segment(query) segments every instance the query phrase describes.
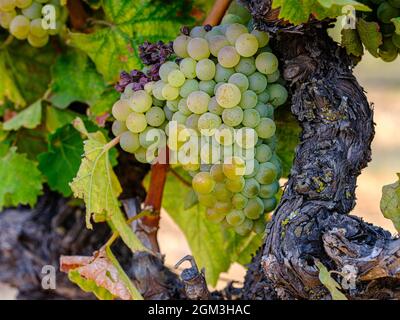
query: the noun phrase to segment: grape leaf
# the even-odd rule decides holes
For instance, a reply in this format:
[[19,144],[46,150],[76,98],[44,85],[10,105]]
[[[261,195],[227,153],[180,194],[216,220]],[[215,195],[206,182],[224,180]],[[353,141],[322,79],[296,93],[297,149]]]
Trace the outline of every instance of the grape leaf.
[[61,110],[50,105],[46,107],[46,118],[45,122],[46,128],[48,132],[53,133],[59,128],[63,127],[63,126],[72,122],[72,121],[79,115],[69,110]]
[[70,50],[58,57],[56,62],[52,69],[52,81],[50,86],[51,92],[49,99],[54,105],[62,109],[67,108],[72,102],[77,101],[89,104],[90,105],[97,101],[101,93],[105,90],[106,86],[102,77],[96,70],[93,64],[90,60],[87,55],[76,50]]
[[66,197],[72,194],[69,183],[75,176],[79,168],[81,157],[83,153],[83,142],[79,132],[70,124],[58,129],[54,134],[49,135],[48,151],[38,155],[39,167],[40,171],[46,176],[49,187],[53,190],[61,193]]
[[321,262],[317,262],[316,265],[318,267],[319,271],[319,278],[321,282],[328,290],[331,294],[333,300],[348,300],[346,296],[340,291],[339,290],[341,287],[331,276],[330,272],[327,269]]
[[103,0],[102,6],[106,16],[106,22],[102,25],[108,25],[90,34],[76,33],[71,33],[68,42],[69,44],[86,52],[96,65],[97,69],[104,77],[107,82],[115,82],[118,78],[120,71],[125,70],[140,69],[142,66],[138,53],[138,46],[145,41],[150,41],[150,42],[162,40],[167,41],[176,36],[181,25],[189,22],[187,16],[190,12],[187,1],[181,0],[177,1],[165,2],[149,0],[139,0],[135,1],[127,0]]
[[99,300],[112,300],[114,299],[114,295],[109,291],[107,289],[97,285],[95,281],[91,279],[86,279],[85,277],[81,276],[78,270],[72,270],[68,272],[68,279],[72,282],[79,286],[82,291],[86,292],[90,292],[94,294]]
[[227,271],[232,263],[235,262],[246,264],[250,262],[251,256],[261,244],[261,237],[257,236],[253,234],[247,237],[242,237],[238,235],[232,230],[226,230],[219,224],[212,223],[207,220],[204,207],[198,205],[194,206],[187,210],[184,209],[184,204],[182,200],[190,189],[175,177],[171,175],[168,175],[164,193],[162,206],[178,225],[185,235],[197,264],[201,268],[205,268],[206,279],[209,284],[214,285],[217,283],[220,273]]
[[358,33],[357,30],[353,29],[344,29],[341,31],[342,37],[342,46],[345,47],[346,51],[348,55],[353,55],[357,57],[361,57],[363,55],[364,51],[362,43]]
[[42,108],[42,102],[43,101],[39,100],[34,103],[19,113],[8,121],[4,122],[3,129],[6,130],[17,130],[22,127],[32,129],[36,127],[40,124],[41,120]]
[[311,14],[320,20],[330,17],[333,18],[343,15],[342,9],[346,6],[351,6],[360,11],[372,11],[367,6],[359,2],[352,0],[274,0],[272,4],[272,9],[280,8],[279,18],[287,20],[296,25],[307,22],[309,19]]
[[397,173],[399,180],[392,184],[387,185],[382,188],[382,197],[380,203],[380,208],[384,216],[392,221],[397,231],[400,231],[400,173]]
[[395,18],[391,19],[391,20],[395,26],[395,30],[396,34],[400,35],[400,17]]
[[379,57],[378,49],[383,42],[382,38],[382,34],[380,32],[380,28],[378,22],[368,22],[361,18],[357,20],[356,26],[361,40],[367,50],[375,57]]
[[13,102],[17,105],[25,106],[26,103],[19,90],[13,78],[13,76],[8,67],[6,61],[7,57],[7,53],[4,51],[0,51],[0,104],[4,103],[6,99],[8,99]]
[[91,115],[96,116],[102,115],[106,113],[111,113],[111,110],[114,103],[119,99],[120,95],[114,88],[115,87],[109,87],[103,92],[97,101],[93,103],[90,107],[90,111]]
[[75,197],[79,198],[84,200],[86,205],[86,224],[87,228],[92,229],[91,216],[105,216],[118,232],[125,243],[132,251],[148,251],[146,249],[128,225],[123,214],[120,209],[118,197],[122,191],[121,186],[111,166],[109,154],[110,146],[101,131],[90,133],[87,132],[82,120],[78,119],[75,120],[75,127],[87,136],[87,140],[84,141],[84,156],[76,176],[70,184]]
[[37,198],[42,192],[42,184],[43,178],[40,172],[37,168],[37,164],[31,160],[27,159],[26,155],[22,154],[16,152],[16,147],[11,147],[6,154],[1,157],[0,162],[1,163],[0,170],[0,210],[5,206],[16,206],[21,204],[33,206],[36,202]]

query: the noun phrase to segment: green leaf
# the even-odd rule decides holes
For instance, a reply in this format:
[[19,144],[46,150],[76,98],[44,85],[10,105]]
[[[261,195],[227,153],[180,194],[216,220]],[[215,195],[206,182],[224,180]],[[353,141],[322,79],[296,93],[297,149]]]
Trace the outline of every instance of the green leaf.
[[48,152],[38,154],[39,167],[40,171],[46,176],[49,187],[53,190],[61,193],[67,197],[72,193],[69,183],[75,176],[79,168],[81,157],[83,153],[83,141],[78,131],[71,125],[66,125],[49,136]]
[[382,197],[380,203],[380,208],[384,216],[392,221],[397,231],[400,231],[400,173],[397,173],[399,180],[392,184],[387,185],[382,188]]
[[353,55],[357,57],[361,57],[363,55],[364,51],[362,43],[358,33],[357,30],[353,29],[342,29],[341,33],[342,35],[342,46],[345,47],[346,51],[348,55]]
[[187,2],[182,0],[167,2],[155,2],[151,0],[139,0],[135,1],[127,0],[104,0],[102,4],[106,17],[105,27],[90,34],[76,33],[70,33],[69,44],[86,52],[94,62],[98,71],[103,75],[106,81],[115,83],[118,78],[119,74],[122,70],[140,69],[142,66],[138,52],[138,46],[145,41],[168,41],[175,37],[179,30],[181,25],[188,22],[187,16],[190,12]]
[[227,271],[233,262],[238,262],[242,264],[247,264],[261,244],[261,237],[254,234],[246,237],[242,237],[238,235],[232,230],[226,230],[219,224],[212,223],[206,219],[204,207],[197,205],[188,210],[184,210],[184,204],[182,200],[190,188],[184,185],[174,176],[168,175],[163,198],[163,207],[178,225],[185,235],[198,266],[205,269],[206,278],[208,283],[214,286],[217,283],[220,273]]
[[382,43],[383,43],[382,36],[380,32],[379,24],[376,22],[368,22],[361,18],[357,20],[356,26],[361,40],[367,50],[375,57],[379,57],[378,50]]
[[346,296],[340,291],[341,287],[331,276],[330,272],[327,269],[321,262],[317,262],[316,265],[318,267],[319,271],[319,278],[321,282],[328,290],[331,294],[333,300],[348,300]]
[[17,105],[25,106],[26,103],[19,90],[13,78],[13,76],[8,67],[6,61],[7,57],[7,53],[3,51],[0,51],[0,104],[3,104],[5,101],[7,99],[13,102]]
[[38,100],[30,106],[25,109],[9,120],[4,123],[3,129],[8,131],[13,130],[17,130],[22,127],[32,129],[36,127],[40,124],[41,120],[42,108],[42,101]]
[[86,132],[88,137],[84,142],[84,157],[79,168],[77,175],[73,180],[70,185],[75,197],[83,199],[86,205],[86,224],[89,229],[92,229],[91,218],[94,215],[106,216],[106,219],[112,223],[116,230],[120,233],[121,237],[128,247],[133,251],[148,251],[143,245],[126,222],[123,213],[121,212],[118,197],[122,191],[121,186],[111,166],[109,158],[109,150],[112,146],[107,141],[103,134],[99,131],[92,133],[87,133],[81,120],[76,120],[77,124],[82,131]]
[[391,20],[395,26],[395,30],[396,34],[400,35],[400,17],[395,18],[391,19]]
[[190,188],[188,192],[186,194],[184,200],[184,209],[186,210],[191,208],[197,204],[198,202],[198,198],[195,191],[191,188]]
[[73,102],[78,101],[91,105],[99,99],[99,95],[105,90],[106,86],[102,77],[96,70],[93,64],[89,59],[87,55],[76,50],[70,50],[60,56],[59,56],[55,64],[52,69],[51,93],[49,99],[53,104],[59,108],[64,109],[68,107]]
[[0,162],[1,163],[0,170],[0,210],[5,206],[16,206],[21,204],[33,206],[36,202],[37,198],[42,192],[42,183],[43,179],[41,173],[37,168],[37,164],[31,160],[27,159],[26,155],[17,153],[15,147],[11,147],[6,154],[1,157]]
[[97,101],[94,102],[90,107],[90,109],[91,115],[96,116],[102,115],[106,113],[111,113],[111,110],[114,103],[120,98],[120,94],[113,88],[115,87],[109,87],[103,92]]
[[351,6],[360,11],[372,11],[367,6],[359,2],[352,0],[274,0],[272,4],[273,9],[280,8],[279,18],[287,20],[296,25],[307,22],[309,19],[311,14],[320,20],[330,17],[333,18],[343,15],[342,9],[346,6]]
[[90,292],[94,294],[98,299],[103,300],[113,300],[114,298],[110,291],[100,286],[98,286],[94,280],[85,278],[80,275],[79,271],[75,270],[72,270],[68,272],[68,279],[72,282],[79,286],[84,292]]
[[46,107],[46,118],[45,122],[46,128],[50,133],[54,133],[57,129],[62,127],[68,124],[72,123],[73,119],[74,119],[79,115],[69,110],[61,110],[50,105]]

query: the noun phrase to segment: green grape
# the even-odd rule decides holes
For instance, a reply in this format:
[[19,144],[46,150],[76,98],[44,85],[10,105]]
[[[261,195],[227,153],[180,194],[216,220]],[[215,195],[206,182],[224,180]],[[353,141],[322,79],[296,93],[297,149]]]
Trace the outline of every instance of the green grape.
[[120,145],[123,150],[130,153],[133,153],[138,150],[140,146],[139,137],[137,134],[127,131],[126,131],[121,134],[120,139]]
[[262,198],[272,198],[279,190],[279,183],[280,182],[276,181],[270,184],[262,184],[260,188],[260,191],[259,196]]
[[242,236],[244,236],[248,234],[252,231],[253,225],[253,221],[249,219],[246,218],[243,223],[235,227],[235,232]]
[[228,82],[233,84],[237,86],[242,93],[246,91],[248,89],[249,85],[249,81],[247,77],[243,74],[239,73],[233,73],[235,74],[231,75],[228,81]]
[[166,135],[164,131],[164,130],[156,128],[147,127],[144,132],[140,133],[139,136],[139,140],[141,145],[146,148],[156,149],[159,148],[165,148],[166,144]]
[[400,9],[394,7],[390,4],[388,2],[384,2],[380,4],[377,10],[377,13],[378,19],[384,23],[391,23],[391,19],[395,18],[400,16]]
[[222,164],[213,164],[210,169],[210,173],[213,178],[216,182],[222,182],[225,180],[225,176],[223,172],[223,168]]
[[259,183],[264,184],[270,184],[274,182],[277,178],[277,174],[278,170],[276,166],[273,163],[269,162],[264,162],[266,163],[261,163],[258,171],[255,177],[255,178]]
[[237,178],[239,179],[235,179],[233,180],[227,179],[225,185],[226,183],[226,189],[233,193],[238,193],[242,191],[244,187],[245,183],[245,179],[242,177]]
[[0,0],[0,11],[7,12],[13,11],[15,8],[16,4],[15,0]]
[[232,108],[238,105],[241,99],[241,94],[240,90],[236,85],[229,83],[225,83],[223,84],[222,84],[217,88],[215,96],[219,105],[224,108]]
[[138,113],[142,113],[148,111],[151,107],[153,102],[151,96],[144,90],[140,90],[132,93],[130,100],[129,98],[130,104],[130,106],[132,110]]
[[28,7],[21,10],[23,15],[31,20],[37,19],[42,17],[42,12],[41,14],[42,9],[42,5],[36,2],[32,2],[32,4]]
[[271,74],[277,71],[278,69],[278,61],[277,57],[273,54],[269,52],[263,52],[257,56],[255,61],[256,67],[258,71],[264,74]]
[[241,73],[247,76],[249,76],[255,72],[256,70],[255,61],[254,57],[250,57],[246,58],[245,57],[241,57],[239,62],[235,67],[235,71],[239,73]]
[[265,212],[269,212],[273,211],[276,207],[277,206],[277,202],[276,198],[270,198],[266,199],[263,199],[264,209]]
[[240,35],[237,39],[235,43],[235,47],[237,51],[241,56],[246,57],[250,57],[254,55],[258,50],[258,42],[257,38],[253,35],[248,33],[245,33]]
[[218,63],[222,65],[223,67],[228,68],[232,68],[236,66],[239,62],[240,60],[240,56],[236,50],[233,46],[226,46],[222,48],[221,48],[218,54]]
[[185,123],[186,127],[191,128],[189,129],[197,130],[198,126],[198,121],[200,117],[200,115],[196,114],[190,114],[187,118]]
[[145,148],[141,147],[139,147],[134,153],[136,160],[141,163],[148,163],[147,154],[147,150]]
[[223,213],[226,214],[230,212],[231,208],[232,208],[231,203],[227,202],[223,202],[217,201],[213,208],[214,208],[215,211],[219,213]]
[[14,10],[6,12],[4,12],[0,11],[0,26],[6,29],[8,29],[12,20],[16,17],[16,11]]
[[204,59],[208,58],[210,54],[210,52],[207,40],[206,40],[202,38],[195,37],[197,38],[192,38],[189,42],[187,48],[188,53],[190,57],[198,61]]
[[209,172],[199,172],[193,177],[192,184],[194,190],[198,193],[203,194],[207,194],[212,192],[215,186],[215,182]]
[[229,25],[233,23],[243,23],[243,22],[242,18],[237,15],[229,13],[226,13],[221,21],[221,25]]
[[199,84],[199,89],[204,92],[205,92],[210,95],[210,96],[214,94],[214,90],[216,83],[214,80],[208,80],[204,81],[200,81]]
[[258,96],[257,95],[254,91],[250,90],[245,90],[247,91],[243,92],[242,97],[240,103],[240,107],[244,109],[249,109],[254,108],[257,104],[258,100]]
[[[214,26],[211,30],[206,33],[204,37],[209,43],[209,45],[211,44],[211,40],[215,37],[214,36],[220,35],[224,35],[223,34],[219,28],[215,27]],[[210,49],[210,50],[212,54],[211,48],[210,46]]]
[[267,145],[265,144],[261,144],[255,148],[255,159],[261,163],[262,163],[266,162],[270,160],[272,156],[272,152],[271,148]]
[[216,199],[214,195],[212,194],[198,194],[198,199],[200,204],[211,208],[212,206],[213,208],[216,203]]
[[228,179],[234,180],[244,175],[245,171],[246,165],[244,160],[236,156],[231,157],[227,159],[226,158],[223,164],[223,171],[225,175]]
[[21,15],[16,15],[18,16],[14,17],[10,24],[10,25],[9,29],[11,34],[16,38],[20,40],[26,39],[28,37],[30,26],[30,21],[25,16]]
[[171,61],[167,61],[161,65],[159,71],[159,75],[162,81],[166,83],[168,82],[168,76],[171,71],[179,69],[179,67],[176,63]]
[[[128,99],[132,97],[135,91],[134,91],[133,87],[133,83],[131,83],[127,85],[124,90],[123,95],[123,99]],[[122,94],[121,97],[122,99]]]
[[165,100],[165,99],[162,94],[162,90],[165,85],[165,83],[161,80],[158,81],[154,83],[152,93],[156,99],[161,101]]
[[[245,178],[254,178],[258,171],[260,166],[259,162],[256,159],[252,158],[254,159],[250,159],[246,160],[246,165]],[[254,152],[253,153],[253,158],[254,156]],[[255,150],[251,150],[253,151]]]
[[185,35],[179,35],[173,42],[173,49],[176,55],[182,58],[186,58],[189,56],[187,50],[187,45],[191,38]]
[[[153,81],[151,81],[147,83],[144,86],[144,90],[149,94],[151,94],[152,93],[155,82]],[[128,84],[127,88],[129,86]]]
[[183,115],[188,116],[192,114],[192,113],[189,109],[187,105],[187,99],[183,98],[179,101],[178,105],[178,109]]
[[164,108],[163,106],[163,110],[165,114],[165,117],[167,121],[171,121],[173,116],[174,112],[170,110],[166,105]]
[[273,118],[274,111],[274,107],[270,104],[267,104],[259,103],[255,106],[255,110],[257,110],[262,118]]
[[126,125],[129,130],[134,133],[139,133],[145,130],[147,126],[147,123],[145,115],[141,113],[131,112],[133,113],[130,113],[126,120]]
[[390,24],[381,23],[383,24],[380,24],[380,30],[383,36],[385,37],[389,37],[393,35],[395,31],[395,28],[394,24],[390,23]]
[[113,122],[112,127],[112,133],[115,135],[113,136],[118,136],[122,134],[124,132],[128,130],[124,121],[119,121],[117,120]]
[[165,100],[160,100],[153,96],[153,105],[155,106],[164,107],[165,103]]
[[258,72],[256,72],[249,76],[249,88],[257,94],[259,94],[263,92],[267,87],[267,80],[266,76]]
[[210,100],[208,107],[208,111],[215,114],[220,115],[222,115],[224,108],[221,107],[218,103],[215,96],[213,96]]
[[196,114],[202,114],[206,112],[207,112],[208,106],[210,100],[210,96],[206,93],[201,91],[195,91],[191,93],[190,93],[188,97],[187,98],[187,104],[190,111]]
[[246,197],[242,194],[238,193],[239,194],[234,194],[232,198],[232,203],[233,207],[239,210],[244,209],[248,202],[248,198]]
[[115,119],[119,121],[126,121],[127,118],[132,111],[130,107],[129,101],[124,99],[122,99],[115,102],[112,108],[112,114]]
[[217,223],[221,223],[225,218],[225,216],[226,214],[222,212],[218,212],[214,209],[216,208],[207,208],[206,213],[206,219],[212,222]]
[[[182,165],[182,168],[186,171],[188,171],[192,178],[195,174],[197,174],[200,167],[200,164],[198,163],[190,163]],[[197,195],[198,199],[200,195]],[[207,196],[209,195],[205,195],[203,196]]]
[[197,80],[193,79],[188,79],[180,89],[180,96],[184,98],[186,98],[193,92],[195,92],[199,90],[199,84]]
[[266,139],[271,137],[275,134],[276,128],[275,122],[272,119],[268,118],[261,118],[259,125],[255,128],[255,130],[260,138]]
[[186,79],[184,73],[177,69],[172,71],[168,74],[168,82],[171,86],[176,87],[180,87],[184,84]]
[[155,127],[162,125],[165,120],[165,114],[162,108],[158,107],[151,107],[146,113],[145,115],[148,125]]
[[281,85],[276,83],[277,84],[272,84],[267,86],[267,91],[270,97],[270,103],[275,107],[277,107],[283,105],[286,101],[288,97],[288,93],[285,87]]
[[150,147],[151,144],[152,146],[153,141],[151,131],[155,129],[152,127],[147,126],[146,129],[139,134],[139,140],[140,146],[146,149]]
[[176,121],[179,124],[185,124],[187,120],[187,115],[185,115],[181,112],[179,111],[175,113],[174,114],[172,118],[172,121]]
[[161,93],[165,100],[173,100],[177,99],[180,93],[180,92],[179,88],[169,85],[171,84],[166,84],[162,89]]
[[397,48],[393,43],[391,38],[386,38],[383,40],[383,44],[379,47],[379,55],[383,61],[387,62],[391,62],[395,60],[397,58],[398,52]]
[[269,42],[269,37],[268,33],[267,33],[263,31],[256,30],[252,30],[251,33],[253,35],[256,37],[260,48],[265,47]]
[[260,122],[261,117],[260,116],[259,112],[255,109],[245,109],[243,115],[243,119],[242,124],[247,127],[251,128],[255,128]]
[[230,212],[226,217],[227,222],[232,226],[237,226],[241,224],[245,221],[245,216],[243,212],[243,211],[238,210],[234,210]]
[[236,41],[239,37],[239,36],[248,32],[247,28],[243,25],[238,23],[233,23],[227,27],[225,34],[226,38],[227,38],[231,45],[235,45]]
[[236,134],[236,138],[235,140],[237,144],[240,148],[247,149],[253,148],[256,145],[258,138],[257,134],[254,129],[244,127],[246,128],[241,128],[237,130]]
[[255,198],[249,199],[249,200],[245,208],[244,209],[244,213],[246,217],[253,220],[257,220],[263,214],[264,210],[264,204],[262,200],[260,198],[256,197]]
[[217,128],[221,125],[221,119],[219,116],[209,112],[205,112],[207,113],[202,114],[199,119],[198,122],[198,128],[203,134],[204,130],[208,130],[210,132],[214,133]]
[[216,145],[211,143],[206,143],[202,145],[201,146],[200,153],[200,157],[203,163],[205,164],[209,164],[211,165],[217,163],[220,159],[220,151],[219,146]]
[[277,70],[270,74],[265,75],[267,76],[267,80],[268,84],[271,84],[279,80],[280,76],[280,72],[278,68]]
[[170,111],[174,112],[178,111],[178,105],[181,100],[182,99],[178,99],[174,100],[171,100],[166,102],[166,106]]
[[228,146],[233,144],[234,140],[234,131],[232,127],[224,124],[221,124],[216,131],[214,136],[216,141],[221,145]]
[[15,4],[17,8],[23,9],[28,7],[32,4],[32,0],[15,0]]
[[[258,102],[263,103],[264,103],[264,104],[268,102],[270,98],[268,93],[266,90],[264,91],[258,95]],[[267,78],[268,80],[268,76],[267,74]],[[269,79],[268,82],[269,84]]]
[[242,194],[248,198],[254,198],[259,194],[260,190],[260,185],[258,181],[254,178],[246,178],[245,181],[245,185],[242,191]]
[[193,59],[189,57],[187,57],[180,62],[180,71],[184,74],[187,79],[194,79],[196,76],[196,64],[197,64],[196,60]]
[[230,77],[231,75],[235,73],[234,69],[230,68],[226,68],[222,66],[222,65],[218,63],[216,66],[215,81],[218,83],[226,83]]
[[229,46],[230,44],[226,37],[222,35],[213,35],[215,36],[210,36],[208,39],[209,47],[210,51],[213,56],[218,57],[218,54],[221,49],[226,46]]
[[196,75],[198,79],[206,81],[207,80],[211,80],[213,79],[215,75],[216,69],[215,65],[213,61],[209,59],[203,59],[199,61],[198,61],[196,65]]
[[400,52],[400,35],[398,34],[394,34],[392,37],[392,41],[393,43],[399,50]]
[[190,37],[194,38],[198,37],[199,38],[204,38],[206,34],[206,31],[203,26],[194,26],[190,32]]
[[224,183],[216,183],[213,193],[217,200],[218,201],[224,202],[228,202],[230,201],[232,197],[232,193],[227,189]]
[[264,217],[261,217],[261,218],[255,221],[254,220],[253,227],[253,231],[258,234],[261,235],[263,235],[265,231],[266,227],[266,223]]
[[227,109],[225,109],[222,114],[222,119],[223,121],[227,126],[234,127],[238,125],[242,122],[243,118],[243,110],[239,107],[238,106],[233,108]]

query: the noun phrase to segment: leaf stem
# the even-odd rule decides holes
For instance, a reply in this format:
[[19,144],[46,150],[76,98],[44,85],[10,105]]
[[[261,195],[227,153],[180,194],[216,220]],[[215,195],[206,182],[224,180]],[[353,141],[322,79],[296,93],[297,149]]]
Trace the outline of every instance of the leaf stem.
[[181,182],[186,186],[189,187],[191,187],[191,183],[189,182],[185,179],[177,172],[172,168],[170,168],[170,172]]

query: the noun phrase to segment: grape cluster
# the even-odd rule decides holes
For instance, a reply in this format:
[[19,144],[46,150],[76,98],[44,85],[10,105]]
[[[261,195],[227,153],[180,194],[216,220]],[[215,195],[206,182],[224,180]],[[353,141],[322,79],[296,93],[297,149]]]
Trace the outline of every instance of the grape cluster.
[[147,82],[138,91],[132,83],[126,85],[119,101],[114,104],[112,111],[115,120],[112,127],[113,134],[120,137],[120,145],[123,150],[134,154],[139,162],[159,161],[164,151],[168,150],[169,163],[182,166],[192,177],[192,186],[197,195],[199,203],[207,207],[206,216],[210,220],[235,229],[238,234],[245,235],[252,231],[263,233],[266,224],[265,214],[271,212],[277,205],[276,195],[279,189],[279,179],[281,175],[281,163],[275,152],[275,134],[274,109],[286,102],[288,94],[281,81],[277,58],[268,46],[269,38],[267,33],[255,30],[237,22],[235,15],[228,15],[220,26],[198,26],[190,30],[183,28],[181,34],[173,41],[173,49],[176,56],[175,61],[165,61],[159,68],[160,80]]
[[387,62],[394,61],[400,53],[400,34],[395,32],[395,26],[392,19],[400,17],[400,0],[363,0],[362,2],[369,6],[373,11],[361,14],[363,18],[368,21],[377,21],[380,27],[380,31],[383,36],[383,43],[379,49],[379,55],[381,59]]
[[[62,25],[60,20],[62,15],[62,8],[59,0],[0,0],[0,26],[3,28],[8,29],[12,36],[20,40],[27,40],[30,45],[34,47],[44,47],[48,42],[50,35],[55,35],[59,33]],[[46,5],[51,5],[54,9],[55,17],[55,28],[47,28],[47,24],[43,22],[43,14],[47,14]]]

